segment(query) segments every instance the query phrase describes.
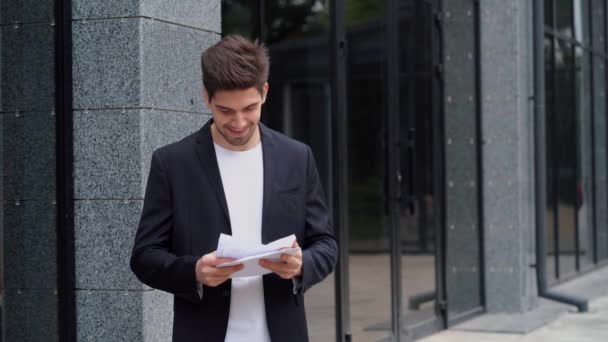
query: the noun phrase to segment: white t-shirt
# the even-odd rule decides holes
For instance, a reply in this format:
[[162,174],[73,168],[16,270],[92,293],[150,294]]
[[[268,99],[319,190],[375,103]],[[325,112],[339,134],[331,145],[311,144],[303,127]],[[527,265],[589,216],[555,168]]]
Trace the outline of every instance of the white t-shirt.
[[[233,237],[255,244],[261,244],[261,234],[263,199],[263,163],[262,144],[260,143],[253,148],[245,151],[234,151],[226,149],[214,143],[216,155],[230,218]],[[258,341],[263,342],[270,342],[266,317],[262,276],[232,278],[231,299],[228,326],[225,341],[230,342]]]

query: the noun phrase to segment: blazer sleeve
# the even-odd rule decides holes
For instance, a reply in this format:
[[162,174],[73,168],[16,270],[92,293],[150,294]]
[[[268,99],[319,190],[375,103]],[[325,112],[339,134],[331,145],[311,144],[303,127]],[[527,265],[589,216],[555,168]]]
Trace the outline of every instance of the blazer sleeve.
[[331,221],[328,209],[325,203],[324,196],[313,154],[309,147],[307,147],[307,162],[306,217],[304,237],[302,242],[303,258],[302,274],[300,287],[300,291],[304,292],[315,284],[319,283],[333,271],[338,257],[338,245],[331,228]]
[[139,280],[150,287],[168,292],[198,304],[201,300],[197,292],[195,268],[198,257],[189,255],[177,256],[171,253],[171,245],[173,222],[172,202],[170,185],[158,151],[155,151],[152,156],[151,165],[141,217],[135,238],[130,261],[130,267]]

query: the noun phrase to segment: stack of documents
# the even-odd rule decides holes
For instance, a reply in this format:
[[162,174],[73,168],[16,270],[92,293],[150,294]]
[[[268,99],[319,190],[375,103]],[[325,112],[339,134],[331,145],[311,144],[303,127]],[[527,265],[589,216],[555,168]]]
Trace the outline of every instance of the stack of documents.
[[255,276],[263,275],[271,272],[271,271],[259,265],[259,259],[267,259],[275,262],[280,260],[281,254],[288,254],[292,255],[300,251],[299,247],[292,247],[296,239],[295,235],[291,235],[277,240],[267,244],[252,245],[236,239],[229,235],[224,234],[220,234],[216,255],[217,257],[228,258],[235,258],[236,260],[218,265],[217,267],[223,267],[243,264],[245,268],[232,274],[231,278]]

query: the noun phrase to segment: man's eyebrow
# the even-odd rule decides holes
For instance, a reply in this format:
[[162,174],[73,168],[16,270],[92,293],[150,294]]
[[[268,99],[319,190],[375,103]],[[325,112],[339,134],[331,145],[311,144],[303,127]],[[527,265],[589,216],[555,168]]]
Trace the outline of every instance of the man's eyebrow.
[[219,109],[233,110],[232,108],[223,106],[221,105],[216,104],[216,107],[221,108]]
[[[221,109],[234,110],[233,108],[227,107],[222,105],[216,104],[216,108],[217,107]],[[254,106],[256,106],[259,102],[256,101],[256,102],[249,104],[242,108],[248,108]]]

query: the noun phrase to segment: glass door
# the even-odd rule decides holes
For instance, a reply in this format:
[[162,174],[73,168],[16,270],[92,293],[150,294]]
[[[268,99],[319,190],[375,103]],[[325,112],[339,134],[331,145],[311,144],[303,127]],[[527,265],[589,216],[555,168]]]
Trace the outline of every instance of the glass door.
[[[306,293],[306,308],[311,341],[406,341],[442,326],[436,297],[438,280],[439,210],[440,198],[438,176],[442,159],[438,149],[439,81],[433,71],[439,51],[438,36],[433,23],[437,0],[415,0],[265,1],[223,0],[223,34],[240,33],[264,41],[269,50],[272,63],[269,94],[262,118],[269,126],[312,146],[329,202],[345,223],[339,228],[342,253],[340,270]],[[332,57],[337,56],[337,66],[332,66]]]
[[378,1],[346,0],[345,5],[345,25],[348,47],[346,71],[349,180],[348,184],[349,272],[351,334],[354,341],[410,341],[442,328],[444,324],[437,286],[440,282],[439,253],[441,224],[439,212],[441,201],[441,156],[437,141],[440,136],[439,80],[434,70],[439,54],[439,40],[434,18],[438,0]]
[[344,5],[344,26],[347,43],[346,70],[346,119],[348,142],[348,248],[348,276],[350,319],[350,331],[353,341],[380,341],[392,338],[392,322],[391,305],[392,297],[390,208],[387,196],[388,186],[386,175],[388,158],[387,151],[388,142],[386,99],[386,47],[385,43],[386,1],[382,0],[369,1],[345,0]]
[[401,267],[400,271],[402,331],[402,341],[410,340],[442,328],[443,322],[437,288],[440,272],[438,255],[441,226],[440,215],[441,181],[441,152],[438,148],[440,132],[440,108],[438,104],[439,80],[434,70],[439,54],[439,32],[434,20],[435,3],[431,0],[411,0],[399,2],[397,31],[399,42],[398,46],[399,130],[397,137],[399,144],[399,166],[403,179],[401,183],[402,195],[398,209]]

